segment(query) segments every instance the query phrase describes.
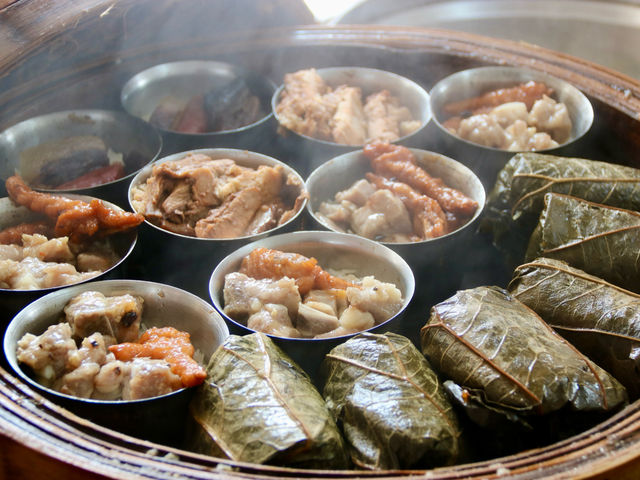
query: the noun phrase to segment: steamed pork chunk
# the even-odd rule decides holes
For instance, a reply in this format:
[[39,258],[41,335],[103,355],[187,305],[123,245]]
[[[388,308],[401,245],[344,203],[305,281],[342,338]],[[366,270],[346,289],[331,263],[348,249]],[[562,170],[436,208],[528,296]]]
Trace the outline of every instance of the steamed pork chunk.
[[[73,284],[83,281],[96,276],[115,265],[119,258],[109,246],[107,241],[95,242],[87,247],[71,244],[67,236],[49,239],[41,234],[28,235],[23,233],[20,244],[0,245],[0,288],[23,290],[41,289]],[[89,249],[84,251],[80,248]]]
[[292,218],[301,207],[305,197],[302,186],[295,177],[286,174],[281,166],[274,167],[262,165],[255,169],[241,166],[229,159],[214,159],[202,154],[190,154],[179,160],[164,162],[154,166],[151,175],[146,182],[134,188],[132,204],[136,210],[144,215],[146,219],[160,227],[176,233],[201,238],[233,238],[260,233],[274,228]]
[[39,336],[27,332],[18,342],[16,355],[18,362],[30,368],[36,381],[45,386],[65,394],[83,398],[91,398],[103,400],[133,400],[163,395],[184,387],[194,386],[202,383],[206,375],[205,371],[193,358],[195,352],[188,333],[179,331],[171,327],[151,328],[139,335],[143,304],[143,299],[127,294],[107,298],[99,292],[87,291],[71,299],[64,309],[64,321],[50,327]]
[[454,115],[447,119],[443,124],[450,132],[464,139],[484,146],[511,151],[536,151],[554,148],[570,139],[572,128],[572,122],[566,105],[551,98],[553,90],[542,83],[532,81],[518,86],[488,92],[479,97],[445,105],[444,109],[445,113]]
[[312,68],[287,74],[284,78],[284,89],[280,100],[276,108],[280,123],[285,127],[300,134],[345,145],[361,145],[375,140],[382,141],[394,141],[419,129],[421,122],[413,118],[411,111],[405,106],[401,104],[399,99],[386,90],[372,93],[364,98],[361,88],[356,86],[340,85],[333,88],[325,83],[316,70]]
[[419,165],[413,152],[408,148],[387,143],[375,143],[364,146],[363,153],[370,161],[373,172],[367,172],[364,179],[358,180],[346,189],[336,193],[334,199],[321,202],[316,214],[325,224],[336,230],[355,234],[383,242],[412,242],[439,237],[455,230],[466,223],[476,212],[479,204],[461,192],[444,184],[443,180],[431,176]]
[[68,355],[78,350],[72,336],[71,328],[67,322],[49,326],[46,331],[39,336],[27,333],[18,341],[17,350],[17,360],[31,368],[37,381],[46,386],[51,385],[55,379],[64,373]]
[[354,232],[358,235],[373,239],[382,237],[385,238],[396,238],[404,234],[407,239],[413,230],[409,211],[403,203],[401,199],[394,195],[390,190],[383,189],[381,190],[376,190],[366,201],[363,206],[353,211],[351,225]]
[[362,311],[369,312],[375,318],[376,323],[380,323],[393,315],[402,303],[402,298],[401,293],[398,288],[389,283],[384,283],[377,280],[371,276],[366,276],[362,280],[360,285],[347,288],[347,300],[350,306]]
[[297,314],[298,306],[302,299],[294,279],[287,277],[283,277],[277,280],[269,279],[256,279],[239,272],[232,272],[225,277],[224,301],[226,314],[235,318],[246,318],[257,310],[256,303],[267,304],[278,304],[286,308],[289,316]]
[[126,377],[123,383],[122,394],[124,400],[134,400],[153,397],[170,393],[183,387],[180,377],[172,372],[170,365],[164,361],[145,358],[136,358],[130,362],[129,367],[131,371],[130,375]]
[[277,108],[280,122],[286,127],[304,135],[311,136],[323,140],[330,140],[332,136],[330,125],[336,108],[335,97],[327,95],[331,90],[313,68],[284,75],[284,81],[286,89]]
[[233,272],[226,275],[223,291],[224,313],[251,329],[276,336],[295,338],[321,338],[345,335],[368,329],[392,317],[403,307],[402,292],[394,285],[382,282],[370,276],[359,279],[343,279],[324,270],[317,264],[317,260],[299,254],[261,248],[252,251],[243,261],[239,272]]
[[420,126],[420,122],[413,118],[410,110],[405,106],[400,103],[399,99],[386,90],[382,90],[368,96],[363,109],[367,123],[367,130],[368,134],[367,141],[376,140],[382,142],[392,142],[417,130]]
[[344,86],[339,86],[331,95],[336,98],[337,105],[335,113],[330,122],[332,129],[332,137],[336,143],[347,144],[363,144],[367,137],[367,126],[364,108],[362,102],[362,93],[359,88]]
[[73,330],[73,334],[78,337],[88,336],[92,332],[98,332],[114,339],[113,343],[118,343],[134,341],[138,338],[143,304],[143,298],[127,294],[119,296],[105,297],[101,292],[87,291],[73,298],[64,308],[66,318]]
[[56,382],[55,389],[63,393],[84,398],[91,398],[94,388],[94,378],[100,372],[101,366],[107,363],[107,351],[105,339],[100,333],[94,333],[83,339],[80,348],[69,352],[67,356],[66,369],[67,372]]

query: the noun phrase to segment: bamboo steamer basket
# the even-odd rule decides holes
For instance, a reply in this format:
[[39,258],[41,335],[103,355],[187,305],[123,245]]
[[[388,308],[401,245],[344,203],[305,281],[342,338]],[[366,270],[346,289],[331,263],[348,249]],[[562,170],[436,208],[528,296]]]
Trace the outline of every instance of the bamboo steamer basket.
[[[524,66],[567,80],[586,94],[594,105],[595,119],[592,129],[580,142],[578,151],[582,156],[640,167],[640,82],[594,64],[534,46],[445,30],[368,26],[346,27],[296,26],[312,21],[297,2],[276,2],[245,9],[251,36],[234,31],[240,23],[219,21],[223,28],[197,32],[199,8],[215,15],[215,2],[194,1],[194,6],[176,9],[177,2],[145,0],[54,2],[48,15],[41,14],[49,3],[43,0],[0,2],[0,90],[0,129],[26,118],[62,108],[105,107],[117,105],[120,87],[132,74],[151,64],[195,57],[246,64],[276,79],[301,67],[358,64],[390,70],[422,83],[428,90],[439,79],[458,70],[486,65]],[[497,458],[427,471],[308,471],[240,463],[196,454],[138,439],[92,424],[40,396],[6,369],[0,366],[0,445],[4,470],[13,478],[163,479],[272,478],[286,476],[317,478],[404,477],[410,475],[431,479],[494,478],[523,479],[553,478],[628,479],[640,477],[640,400],[592,429],[558,443]],[[416,321],[401,334],[414,335],[426,318],[431,298],[408,306]],[[441,296],[465,282],[461,267],[443,265],[451,275],[432,295]],[[433,130],[421,146],[456,159],[456,151],[439,150],[438,133]],[[169,15],[173,28],[160,43],[155,26]],[[423,272],[417,272],[417,283],[429,281]],[[261,29],[267,20],[277,29]],[[277,15],[277,9],[285,6],[286,15]],[[129,272],[133,276],[144,276],[142,270]],[[143,255],[132,261],[144,262]]]

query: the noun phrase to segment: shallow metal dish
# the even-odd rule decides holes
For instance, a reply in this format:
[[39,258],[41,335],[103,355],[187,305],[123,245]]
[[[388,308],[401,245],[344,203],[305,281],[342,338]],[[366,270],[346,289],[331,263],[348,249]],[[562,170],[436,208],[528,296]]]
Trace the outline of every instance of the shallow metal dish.
[[583,93],[568,82],[544,73],[517,67],[490,66],[469,69],[457,72],[438,81],[431,90],[430,99],[434,122],[440,131],[448,150],[456,150],[460,152],[459,160],[472,167],[485,182],[485,186],[490,187],[495,179],[495,175],[516,152],[481,145],[464,139],[452,133],[443,126],[446,117],[443,111],[444,106],[451,102],[478,96],[488,91],[500,88],[510,87],[533,80],[544,83],[553,89],[553,97],[556,101],[565,103],[572,122],[572,131],[569,139],[555,148],[539,150],[541,152],[572,156],[572,145],[581,139],[593,125],[594,115],[592,104]]
[[[473,235],[477,221],[482,213],[485,204],[486,194],[480,179],[468,168],[459,162],[440,154],[424,150],[412,149],[419,165],[432,176],[443,180],[446,185],[458,189],[478,203],[478,208],[469,221],[459,228],[443,236],[418,242],[399,243],[379,242],[400,254],[415,268],[455,254],[457,248],[465,248],[466,241]],[[360,151],[354,151],[334,158],[320,166],[309,175],[306,182],[306,188],[310,197],[306,207],[309,214],[318,226],[329,230],[336,231],[316,214],[322,202],[332,200],[337,192],[347,189],[356,181],[365,177],[365,173],[372,171],[369,159]]]
[[[278,233],[294,230],[300,226],[307,200],[305,199],[299,210],[289,221],[272,229],[259,234],[227,239],[201,238],[179,234],[162,228],[146,220],[141,233],[141,244],[147,258],[154,258],[155,269],[159,278],[168,283],[195,292],[203,298],[208,298],[207,283],[211,271],[220,259],[246,243]],[[215,159],[233,159],[238,165],[255,169],[261,165],[282,166],[286,174],[294,176],[299,183],[302,192],[304,189],[304,180],[293,168],[271,157],[250,151],[218,148],[216,149],[201,149],[178,153],[161,159],[147,166],[134,177],[129,188],[129,203],[134,212],[133,194],[136,187],[145,183],[152,173],[155,164],[180,160],[188,154],[200,153]]]
[[255,148],[271,140],[276,130],[270,123],[272,116],[270,101],[276,86],[270,79],[234,65],[216,61],[190,60],[159,64],[143,70],[128,80],[122,89],[120,97],[123,108],[132,115],[147,121],[162,99],[169,95],[188,101],[193,96],[205,93],[214,87],[219,86],[239,77],[243,78],[252,92],[259,98],[264,115],[256,121],[235,129],[198,133],[184,133],[171,130],[161,129],[165,143],[164,154],[173,153],[184,150],[214,146],[244,148]]
[[[297,253],[318,259],[318,265],[325,269],[346,270],[360,277],[372,274],[378,280],[395,284],[402,291],[403,301],[402,308],[392,317],[366,331],[381,333],[392,330],[395,323],[400,322],[406,309],[414,295],[415,281],[411,268],[399,255],[383,245],[354,235],[323,231],[302,231],[278,235],[255,241],[236,250],[223,259],[213,271],[209,283],[209,293],[212,303],[229,324],[231,332],[242,335],[254,332],[241,323],[224,314],[224,305],[223,292],[225,276],[239,269],[243,258],[256,248],[262,247]],[[269,336],[318,383],[320,376],[319,366],[324,357],[333,347],[356,335],[355,334],[323,339],[293,338]]]
[[[19,310],[32,301],[55,290],[67,287],[63,286],[32,290],[0,289],[0,305],[2,305],[2,312],[0,316],[0,324],[6,324]],[[121,258],[115,265],[96,276],[76,284],[82,284],[100,279],[115,277],[134,249],[138,238],[138,228],[115,234],[109,237],[116,254]],[[36,221],[42,219],[42,215],[38,215],[25,207],[16,206],[8,197],[0,198],[0,230],[25,222]],[[70,194],[64,194],[65,197],[81,200],[88,202],[94,197]],[[116,205],[105,201],[106,206],[115,210],[123,210]]]
[[123,154],[125,174],[122,178],[95,187],[62,190],[38,188],[38,190],[55,193],[70,192],[93,196],[125,205],[127,187],[133,175],[145,165],[155,160],[160,153],[162,146],[162,140],[156,129],[141,120],[121,112],[106,110],[69,110],[42,115],[18,123],[0,133],[0,176],[3,182],[13,174],[21,174],[20,153],[26,149],[47,142],[74,136],[99,136],[112,151]]
[[20,378],[55,402],[82,416],[102,425],[136,436],[172,443],[177,443],[176,433],[182,431],[187,413],[187,406],[194,389],[184,388],[162,396],[130,401],[110,401],[81,398],[61,393],[41,385],[29,376],[17,361],[16,354],[17,342],[26,333],[39,335],[51,325],[58,323],[64,317],[63,308],[70,299],[85,291],[98,291],[107,296],[129,294],[142,296],[144,300],[142,322],[146,328],[171,326],[189,333],[196,351],[202,354],[205,367],[210,356],[228,335],[228,329],[223,319],[209,303],[185,291],[158,283],[134,280],[107,280],[65,288],[49,294],[31,303],[15,316],[6,330],[3,342],[4,353],[8,363]]
[[[411,111],[413,118],[420,121],[420,128],[408,135],[401,137],[393,142],[409,145],[415,145],[416,139],[431,119],[430,97],[428,92],[421,86],[412,80],[394,73],[377,69],[351,66],[339,67],[317,68],[317,73],[327,84],[333,88],[343,85],[358,87],[362,89],[362,99],[373,93],[386,89]],[[288,144],[289,149],[296,158],[311,158],[307,166],[309,172],[328,159],[340,154],[360,148],[364,145],[345,145],[329,141],[322,140],[286,129],[287,137],[283,143]],[[282,83],[275,92],[272,99],[271,105],[275,118],[279,121],[277,110],[284,88]]]

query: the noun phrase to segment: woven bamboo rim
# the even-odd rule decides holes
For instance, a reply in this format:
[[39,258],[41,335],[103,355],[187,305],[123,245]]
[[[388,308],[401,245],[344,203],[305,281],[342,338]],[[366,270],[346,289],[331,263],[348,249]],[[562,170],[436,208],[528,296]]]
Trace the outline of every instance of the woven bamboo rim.
[[[36,452],[45,464],[60,465],[84,478],[153,479],[187,478],[192,479],[297,477],[320,478],[382,477],[391,479],[409,474],[432,479],[492,478],[593,478],[636,478],[633,473],[640,470],[640,401],[635,402],[618,414],[594,428],[567,440],[546,447],[488,461],[426,471],[310,471],[236,463],[138,440],[98,426],[76,416],[40,396],[4,369],[0,368],[0,431],[6,443],[21,450]],[[589,96],[613,110],[612,116],[632,145],[640,145],[640,83],[632,78],[577,58],[529,45],[456,32],[432,29],[366,26],[321,27],[305,26],[260,32],[248,39],[234,38],[217,48],[220,54],[249,50],[256,47],[276,49],[287,46],[351,46],[356,45],[407,52],[422,51],[447,54],[461,63],[482,61],[491,64],[521,66],[549,73],[572,83]],[[187,48],[183,45],[153,45],[154,49],[198,50],[202,46],[193,41]],[[6,94],[5,101],[28,94],[29,84]],[[144,49],[126,52],[129,57],[145,54]],[[638,156],[629,163],[640,163]]]

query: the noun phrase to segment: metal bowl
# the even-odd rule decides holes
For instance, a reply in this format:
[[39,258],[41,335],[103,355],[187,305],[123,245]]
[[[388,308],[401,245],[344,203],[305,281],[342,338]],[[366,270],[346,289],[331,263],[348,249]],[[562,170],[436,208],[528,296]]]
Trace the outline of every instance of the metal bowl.
[[[146,220],[145,225],[141,232],[141,244],[145,251],[144,263],[147,270],[143,275],[150,278],[162,278],[165,282],[188,290],[208,299],[207,282],[212,269],[218,261],[232,251],[249,242],[274,234],[298,229],[302,222],[303,214],[307,200],[305,199],[299,210],[289,221],[272,229],[259,234],[228,239],[199,238],[180,234],[162,228]],[[178,153],[161,159],[146,167],[134,177],[129,188],[129,202],[134,212],[133,192],[136,187],[146,182],[152,173],[153,165],[179,160],[189,154],[196,153],[204,154],[214,159],[231,159],[241,166],[255,168],[261,165],[282,166],[285,172],[295,177],[304,192],[304,180],[293,168],[271,157],[257,153],[244,150],[217,148],[219,149],[202,149]]]
[[448,130],[442,125],[447,118],[443,111],[444,106],[451,102],[478,96],[488,91],[500,88],[510,87],[533,80],[544,83],[553,89],[553,98],[557,101],[565,104],[572,122],[572,131],[568,140],[557,147],[538,151],[575,157],[575,143],[589,131],[594,119],[593,107],[588,99],[583,93],[568,82],[544,73],[517,67],[490,66],[464,70],[453,74],[441,80],[432,88],[430,101],[434,121],[443,138],[443,152],[457,152],[456,158],[472,168],[481,177],[486,188],[491,188],[498,172],[516,152],[485,146],[463,139]]
[[[391,330],[394,324],[400,322],[414,294],[415,288],[415,280],[411,268],[399,255],[381,244],[353,235],[323,231],[303,231],[278,235],[255,241],[236,250],[223,259],[213,271],[209,283],[209,294],[213,304],[227,322],[232,333],[243,335],[254,332],[248,327],[224,314],[223,288],[226,275],[239,270],[242,259],[256,248],[262,247],[297,253],[316,258],[320,266],[326,269],[347,270],[360,277],[371,275],[382,281],[395,284],[402,293],[404,301],[401,309],[392,317],[366,331],[382,333]],[[293,338],[269,336],[319,384],[321,361],[329,350],[356,334],[323,339]]]
[[[419,143],[419,135],[431,119],[430,95],[422,86],[407,78],[391,72],[370,68],[348,66],[346,67],[332,67],[316,69],[317,73],[327,84],[333,88],[343,85],[361,87],[363,98],[373,93],[386,89],[411,111],[413,118],[420,121],[420,127],[410,134],[399,138],[394,143],[413,145]],[[318,139],[286,129],[287,137],[283,142],[290,152],[293,158],[297,158],[301,162],[305,162],[305,173],[310,171],[334,156],[357,149],[364,145],[346,145]],[[271,105],[275,118],[279,121],[277,110],[284,88],[282,83],[273,95]]]
[[53,401],[79,415],[97,423],[141,438],[172,444],[179,443],[187,416],[187,406],[193,392],[193,388],[184,388],[162,396],[130,401],[112,401],[87,399],[61,393],[41,385],[29,376],[18,362],[16,356],[17,342],[26,333],[39,335],[51,325],[58,323],[64,315],[63,308],[70,299],[84,291],[97,291],[107,295],[121,295],[127,293],[142,296],[144,300],[142,321],[146,328],[171,326],[189,333],[196,351],[202,354],[205,367],[210,356],[229,334],[228,329],[223,319],[209,303],[185,291],[164,284],[134,280],[107,280],[65,288],[49,294],[31,303],[15,316],[6,330],[3,343],[4,353],[10,366],[20,378]]
[[[2,310],[0,317],[0,325],[6,325],[15,314],[26,305],[36,299],[51,292],[67,286],[63,286],[32,290],[0,289],[0,303]],[[134,249],[138,236],[138,229],[133,229],[128,231],[115,234],[110,237],[111,244],[120,259],[115,265],[96,276],[77,283],[82,284],[99,279],[115,277]],[[33,212],[25,207],[17,206],[7,197],[0,198],[0,230],[25,222],[41,220],[42,216]],[[65,194],[63,196],[88,202],[95,198],[83,195]],[[106,205],[115,210],[123,210],[116,205],[105,201]]]
[[[481,180],[468,168],[459,162],[440,154],[420,149],[411,149],[419,165],[432,176],[443,180],[446,185],[458,189],[478,203],[478,208],[469,221],[456,230],[440,237],[416,242],[399,243],[379,242],[398,253],[415,268],[454,255],[457,249],[466,249],[465,244],[473,234],[477,222],[484,208],[486,196]],[[309,214],[318,226],[333,231],[338,231],[316,214],[322,202],[334,199],[335,194],[350,187],[356,181],[364,178],[366,173],[372,171],[370,161],[362,151],[355,151],[335,157],[314,170],[307,179],[306,186],[310,198],[306,208]]]
[[164,155],[190,149],[216,146],[255,149],[271,141],[275,133],[270,101],[276,86],[270,79],[235,65],[214,61],[191,60],[160,64],[141,71],[126,82],[121,91],[121,102],[124,109],[132,115],[148,121],[152,113],[164,98],[170,95],[186,102],[193,96],[203,94],[215,87],[219,86],[239,77],[244,79],[251,92],[259,98],[264,115],[256,121],[235,129],[198,133],[183,133],[165,129],[160,129],[165,140]]
[[34,173],[20,161],[21,152],[29,148],[48,142],[75,136],[95,136],[101,138],[107,147],[115,152],[123,154],[125,175],[117,180],[88,188],[57,190],[42,188],[36,189],[55,193],[70,192],[93,196],[121,204],[126,205],[126,191],[132,176],[144,166],[157,158],[162,148],[162,140],[157,130],[145,122],[124,113],[106,110],[69,110],[42,115],[21,122],[0,133],[0,178],[4,181],[16,173],[21,175],[28,184],[33,179]]

